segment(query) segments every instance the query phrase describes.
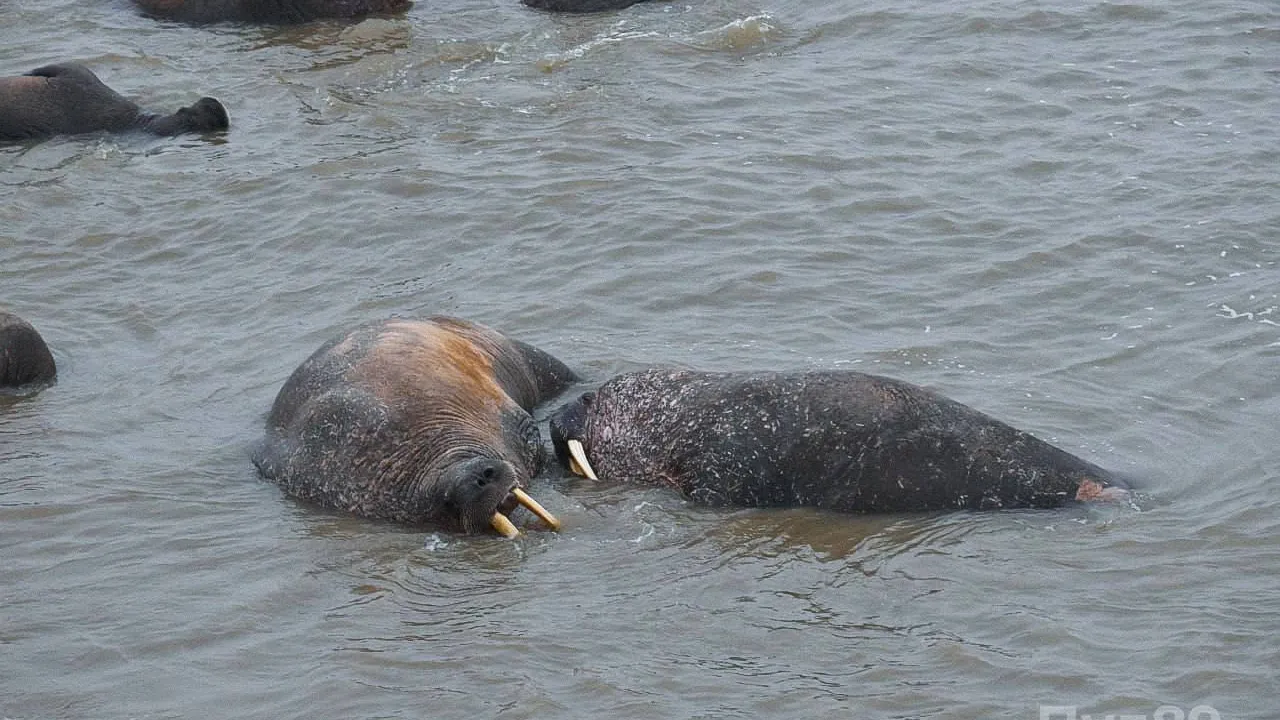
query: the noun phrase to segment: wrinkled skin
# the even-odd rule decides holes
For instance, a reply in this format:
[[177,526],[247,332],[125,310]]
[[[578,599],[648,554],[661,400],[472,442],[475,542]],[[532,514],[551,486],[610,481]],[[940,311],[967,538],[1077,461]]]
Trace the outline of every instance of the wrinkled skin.
[[156,17],[192,23],[209,23],[232,21],[277,24],[299,23],[326,18],[356,18],[377,14],[389,14],[403,12],[411,6],[410,0],[134,0],[145,13]]
[[546,453],[529,411],[576,380],[574,373],[549,354],[474,323],[439,316],[421,320],[388,320],[363,325],[321,347],[292,374],[278,394],[266,423],[266,437],[252,457],[263,476],[297,498],[367,517],[469,533],[485,532],[495,511],[507,514],[516,505],[511,493],[543,468]]
[[1122,499],[1125,484],[1111,473],[973,409],[917,386],[888,378],[852,372],[772,373],[705,373],[660,369],[620,375],[554,413],[551,420],[552,439],[561,458],[567,462],[566,440],[581,440],[588,459],[600,480],[669,485],[695,501],[716,505],[753,506],[808,506],[852,513],[1035,507],[1055,507],[1072,500]]
[[146,114],[134,103],[109,88],[91,71],[79,64],[67,63],[41,67],[21,76],[0,78],[0,142],[43,138],[63,134],[74,134],[98,131],[123,131],[136,129],[167,136],[191,132],[201,133],[228,129],[226,109],[215,99],[206,97],[169,115]]
[[558,12],[583,13],[608,11],[622,9],[646,1],[644,0],[521,0],[525,5],[537,9]]
[[7,390],[34,388],[55,382],[57,373],[55,362],[44,340],[33,326],[18,316],[0,310],[0,391]]

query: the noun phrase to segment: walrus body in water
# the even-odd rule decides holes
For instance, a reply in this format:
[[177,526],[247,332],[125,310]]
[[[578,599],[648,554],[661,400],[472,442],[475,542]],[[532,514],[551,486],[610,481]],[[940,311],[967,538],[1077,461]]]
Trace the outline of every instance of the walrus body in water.
[[670,485],[694,501],[717,505],[754,506],[806,506],[853,513],[963,509],[1054,507],[1069,501],[1126,497],[1125,484],[1110,472],[962,404],[907,382],[854,372],[762,373],[711,373],[656,369],[621,375],[552,414],[551,431],[557,454],[577,472],[609,481]]
[[[408,0],[133,0],[145,13],[155,17],[192,23],[209,23],[231,21],[277,24],[298,23],[327,18],[342,19],[353,19],[371,15],[383,15],[403,12],[413,4]],[[555,12],[576,13],[588,13],[622,9],[646,0],[521,0],[529,7]]]
[[533,8],[555,12],[582,13],[600,12],[623,9],[647,0],[521,0],[525,5]]
[[160,18],[198,24],[232,21],[272,24],[301,23],[325,18],[350,19],[377,14],[387,14],[403,12],[411,6],[410,0],[133,0],[146,14]]
[[169,115],[145,113],[139,106],[108,87],[90,70],[75,62],[40,67],[24,75],[0,78],[0,141],[17,141],[49,137],[54,135],[109,131],[117,132],[135,129],[166,136],[191,132],[200,133],[227,129],[229,124],[225,108],[214,98],[206,97]]
[[57,374],[54,358],[44,340],[36,329],[28,322],[16,315],[0,310],[0,392],[9,390],[21,392],[28,388],[38,389],[55,381]]
[[266,421],[266,437],[252,456],[262,475],[295,497],[367,517],[475,534],[491,527],[510,537],[519,533],[506,516],[521,504],[555,528],[558,522],[521,490],[546,462],[546,451],[529,411],[577,379],[572,371],[549,354],[486,327],[453,318],[438,316],[422,320],[396,319],[364,324],[322,346],[292,374],[280,391]]

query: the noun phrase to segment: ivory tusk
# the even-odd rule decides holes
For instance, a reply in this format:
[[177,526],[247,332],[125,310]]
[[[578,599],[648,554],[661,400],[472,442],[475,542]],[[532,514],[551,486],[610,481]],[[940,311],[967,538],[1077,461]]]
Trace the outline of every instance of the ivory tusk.
[[572,439],[567,441],[567,447],[571,456],[571,470],[592,480],[599,480],[587,459],[584,448],[580,440]]
[[519,536],[519,531],[514,525],[506,516],[499,512],[495,512],[491,519],[491,524],[495,530],[505,537],[511,539]]
[[512,491],[520,504],[538,517],[554,531],[558,531],[561,526],[560,521],[524,491],[520,488],[516,488]]

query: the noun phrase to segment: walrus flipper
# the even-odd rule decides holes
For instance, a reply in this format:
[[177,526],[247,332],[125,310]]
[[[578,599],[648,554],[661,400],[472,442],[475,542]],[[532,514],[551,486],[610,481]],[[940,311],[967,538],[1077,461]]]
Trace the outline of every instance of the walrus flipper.
[[77,63],[56,63],[39,67],[23,74],[27,76],[54,78],[61,77],[74,79],[82,81],[100,82],[96,76],[84,66]]
[[[519,340],[511,339],[511,342],[524,358],[532,377],[537,396],[533,404],[540,404],[556,396],[572,384],[580,379],[576,373],[561,361],[548,353]],[[531,406],[525,410],[532,410]]]

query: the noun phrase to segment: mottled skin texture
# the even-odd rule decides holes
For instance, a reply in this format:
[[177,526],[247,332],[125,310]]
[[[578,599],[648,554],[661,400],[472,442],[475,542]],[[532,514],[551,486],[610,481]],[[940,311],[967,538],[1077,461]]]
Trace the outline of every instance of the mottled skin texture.
[[293,373],[279,393],[267,420],[266,437],[252,457],[263,475],[297,498],[364,516],[465,532],[484,532],[495,510],[509,512],[515,504],[510,490],[525,484],[545,463],[545,449],[528,411],[577,379],[570,369],[548,354],[480,325],[440,316],[419,320],[389,320],[365,324],[324,345]]
[[622,9],[646,0],[521,0],[525,5],[538,9],[559,12],[572,12],[576,13],[597,12]]
[[209,23],[232,21],[278,24],[298,23],[325,18],[356,18],[373,14],[388,14],[402,12],[412,6],[410,0],[134,0],[145,13],[156,17],[192,23]]
[[51,384],[56,380],[56,366],[52,355],[42,337],[34,327],[18,316],[0,310],[0,389],[13,389]]
[[103,131],[141,130],[160,135],[175,135],[188,132],[207,132],[228,128],[227,110],[215,99],[206,97],[167,116],[143,112],[136,104],[115,92],[83,65],[67,63],[40,67],[24,75],[0,78],[0,141],[18,141],[59,135]]
[[902,381],[854,372],[768,373],[708,373],[657,369],[618,376],[555,413],[551,419],[552,438],[563,460],[566,439],[580,439],[600,480],[670,485],[695,501],[716,505],[755,506],[811,506],[849,513],[1060,506],[1066,501],[1112,495],[1125,485],[1109,472],[982,413],[923,388]]

